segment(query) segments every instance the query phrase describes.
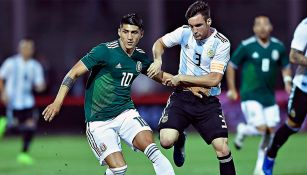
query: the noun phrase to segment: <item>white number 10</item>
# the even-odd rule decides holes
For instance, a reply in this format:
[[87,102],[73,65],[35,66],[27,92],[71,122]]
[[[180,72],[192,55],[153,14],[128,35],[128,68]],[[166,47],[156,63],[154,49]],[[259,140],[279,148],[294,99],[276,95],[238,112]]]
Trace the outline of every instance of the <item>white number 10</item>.
[[133,73],[122,72],[124,73],[122,73],[123,75],[121,82],[121,86],[129,86],[133,76]]

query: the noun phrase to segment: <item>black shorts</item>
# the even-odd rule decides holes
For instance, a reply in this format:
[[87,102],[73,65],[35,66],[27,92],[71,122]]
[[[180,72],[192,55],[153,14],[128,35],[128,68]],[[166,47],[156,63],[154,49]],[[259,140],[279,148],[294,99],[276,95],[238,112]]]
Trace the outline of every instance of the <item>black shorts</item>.
[[176,90],[169,98],[166,106],[159,121],[158,130],[166,128],[170,128],[178,130],[181,134],[191,123],[194,127],[200,134],[207,144],[211,144],[214,139],[222,137],[223,138],[228,138],[228,132],[227,128],[222,112],[221,105],[218,98],[213,96],[208,97],[204,96],[202,99],[194,95],[192,92],[188,91]]
[[26,108],[28,109],[18,110],[13,110],[13,116],[17,119],[19,123],[24,123],[27,119],[31,119],[31,118],[36,120],[37,118],[37,114],[35,114],[35,111],[37,111],[33,108]]
[[306,116],[307,110],[306,103],[307,105],[307,93],[304,92],[297,87],[295,85],[292,89],[289,99],[288,104],[288,117],[294,122],[298,124],[302,124],[304,121]]

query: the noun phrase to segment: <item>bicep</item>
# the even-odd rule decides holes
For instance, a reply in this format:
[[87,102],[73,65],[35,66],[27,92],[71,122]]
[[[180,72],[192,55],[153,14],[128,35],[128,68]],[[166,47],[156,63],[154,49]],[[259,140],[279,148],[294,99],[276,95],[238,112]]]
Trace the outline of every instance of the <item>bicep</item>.
[[88,72],[89,71],[87,67],[85,65],[80,59],[72,68],[70,72],[75,76],[78,77]]

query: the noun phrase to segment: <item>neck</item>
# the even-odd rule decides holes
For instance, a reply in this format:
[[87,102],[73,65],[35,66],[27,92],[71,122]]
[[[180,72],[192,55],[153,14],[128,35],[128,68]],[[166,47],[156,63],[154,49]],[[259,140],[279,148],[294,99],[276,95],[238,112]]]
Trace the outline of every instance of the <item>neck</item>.
[[122,39],[119,39],[121,48],[122,48],[125,53],[129,56],[131,56],[135,48],[131,49],[128,49],[126,48],[121,40]]
[[269,37],[265,38],[261,38],[257,37],[259,42],[262,44],[267,44],[269,41]]

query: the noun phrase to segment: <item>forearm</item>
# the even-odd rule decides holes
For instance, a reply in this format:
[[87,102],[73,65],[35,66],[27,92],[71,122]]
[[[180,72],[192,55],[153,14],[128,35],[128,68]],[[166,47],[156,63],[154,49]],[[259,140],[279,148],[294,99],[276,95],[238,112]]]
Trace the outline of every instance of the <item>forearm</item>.
[[152,49],[154,61],[157,62],[155,61],[161,62],[162,65],[162,56],[164,52],[165,48],[165,47],[162,41],[162,38],[161,38],[157,40],[154,44]]
[[218,73],[210,73],[210,74],[199,76],[181,75],[179,75],[179,77],[180,85],[186,87],[196,87],[194,86],[201,87],[206,87],[204,88],[214,87],[218,86],[222,78],[222,75],[218,75]]
[[157,81],[159,83],[164,84],[166,80],[173,77],[173,75],[166,72],[161,71],[161,72],[157,74],[157,75],[153,77],[153,80]]
[[303,53],[297,50],[293,49],[291,49],[290,54],[290,62],[294,64],[297,64],[303,66],[307,66],[307,57],[303,55]]
[[290,67],[285,67],[287,68],[283,68],[282,71],[283,80],[285,85],[287,85],[287,84],[291,85],[292,79],[292,73]]
[[228,64],[226,72],[227,85],[229,90],[238,91],[236,90],[235,81],[235,69],[229,64]]
[[63,80],[57,95],[55,101],[61,104],[62,104],[66,96],[69,91],[73,86],[77,78],[79,77],[88,71],[85,66],[80,60],[66,75]]

